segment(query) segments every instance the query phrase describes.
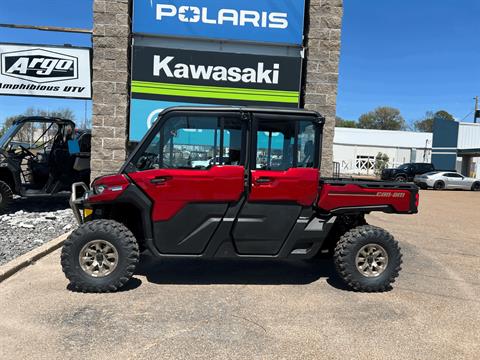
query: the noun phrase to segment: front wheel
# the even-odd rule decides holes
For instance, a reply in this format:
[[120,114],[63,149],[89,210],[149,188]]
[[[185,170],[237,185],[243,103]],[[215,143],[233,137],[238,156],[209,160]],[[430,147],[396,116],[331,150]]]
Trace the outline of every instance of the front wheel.
[[77,291],[99,293],[116,291],[125,285],[132,276],[139,259],[138,245],[134,236],[129,229],[122,224],[111,220],[95,220],[82,225],[69,236],[63,247],[61,257],[62,268],[72,287]]
[[339,275],[345,283],[355,291],[368,292],[380,292],[388,290],[398,276],[401,269],[402,257],[398,242],[394,240],[393,236],[383,229],[374,226],[366,225],[354,228],[342,236],[335,249],[334,259],[337,271]]
[[13,200],[13,194],[12,190],[8,184],[2,181],[0,181],[0,214],[1,214],[7,211],[9,206]]
[[394,182],[403,182],[401,183],[407,182],[407,178],[405,176],[401,175],[397,176],[396,176],[394,180],[396,181]]
[[471,190],[474,191],[480,191],[480,182],[475,182],[472,186]]
[[441,190],[445,189],[445,183],[442,181],[439,181],[435,182],[435,183],[433,187],[436,190]]

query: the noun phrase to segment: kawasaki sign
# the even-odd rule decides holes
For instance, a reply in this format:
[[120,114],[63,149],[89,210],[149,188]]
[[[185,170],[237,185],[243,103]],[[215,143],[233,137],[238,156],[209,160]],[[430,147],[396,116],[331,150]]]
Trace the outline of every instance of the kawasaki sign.
[[271,105],[275,106],[298,107],[302,58],[298,57],[291,57],[256,55],[248,55],[219,52],[211,52],[135,46],[133,52],[132,90],[132,98],[143,99],[174,101],[184,101],[199,103],[236,105],[243,104]]
[[90,49],[48,47],[29,45],[20,45],[0,44],[0,95],[24,95],[56,97],[82,98],[87,99],[91,97]]
[[198,37],[215,39],[296,45],[301,45],[303,40],[305,0],[258,0],[254,1],[232,0],[134,0],[134,7],[133,32],[143,34],[188,37]]

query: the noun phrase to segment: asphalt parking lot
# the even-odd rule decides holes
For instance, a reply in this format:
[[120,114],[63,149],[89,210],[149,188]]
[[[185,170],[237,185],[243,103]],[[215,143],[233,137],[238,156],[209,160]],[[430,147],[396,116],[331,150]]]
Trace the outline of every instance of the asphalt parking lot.
[[401,243],[404,255],[403,270],[392,291],[381,294],[364,294],[347,291],[334,274],[333,266],[326,260],[294,263],[286,262],[205,262],[180,260],[159,262],[147,259],[125,291],[103,295],[75,293],[67,289],[67,282],[61,271],[58,251],[0,284],[0,359],[68,359],[72,358],[101,359],[394,359],[480,359],[480,233],[479,229],[480,193],[422,191],[420,214],[415,216],[376,214],[369,217],[369,223],[384,227],[393,233]]

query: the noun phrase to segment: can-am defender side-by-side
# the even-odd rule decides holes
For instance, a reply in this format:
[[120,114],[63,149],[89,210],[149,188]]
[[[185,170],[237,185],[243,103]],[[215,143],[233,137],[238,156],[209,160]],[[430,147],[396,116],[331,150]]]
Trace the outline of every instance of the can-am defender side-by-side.
[[245,108],[172,108],[164,111],[132,154],[118,174],[97,178],[89,191],[85,184],[75,184],[70,205],[81,225],[65,242],[61,257],[63,271],[74,289],[86,292],[113,292],[126,284],[133,274],[139,259],[139,249],[147,249],[158,258],[202,258],[309,259],[322,252],[332,252],[339,276],[356,291],[385,291],[398,275],[402,261],[399,245],[390,234],[383,229],[366,224],[364,215],[374,211],[403,214],[416,214],[418,203],[418,188],[413,184],[319,178],[320,158],[324,118],[312,111]]
[[72,184],[80,181],[89,183],[90,173],[90,149],[91,135],[89,131],[79,131],[75,129],[75,124],[70,120],[56,118],[36,116],[32,117],[25,117],[15,121],[0,138],[0,213],[7,211],[9,205],[13,200],[14,195],[25,197],[46,197],[70,192]]

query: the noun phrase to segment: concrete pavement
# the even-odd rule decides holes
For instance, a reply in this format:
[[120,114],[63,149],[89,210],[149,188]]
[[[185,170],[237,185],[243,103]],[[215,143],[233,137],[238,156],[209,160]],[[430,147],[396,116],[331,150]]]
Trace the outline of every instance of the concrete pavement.
[[392,232],[402,244],[405,265],[392,291],[381,294],[365,294],[348,291],[335,275],[332,264],[328,260],[305,262],[269,262],[247,261],[239,262],[176,260],[158,261],[147,258],[125,290],[119,293],[98,295],[75,293],[67,289],[67,282],[61,271],[58,251],[0,284],[0,359],[7,359],[281,359],[480,359],[480,233],[478,229],[478,215],[480,211],[480,193],[427,191],[421,193],[421,213],[416,216],[374,214],[367,220]]

